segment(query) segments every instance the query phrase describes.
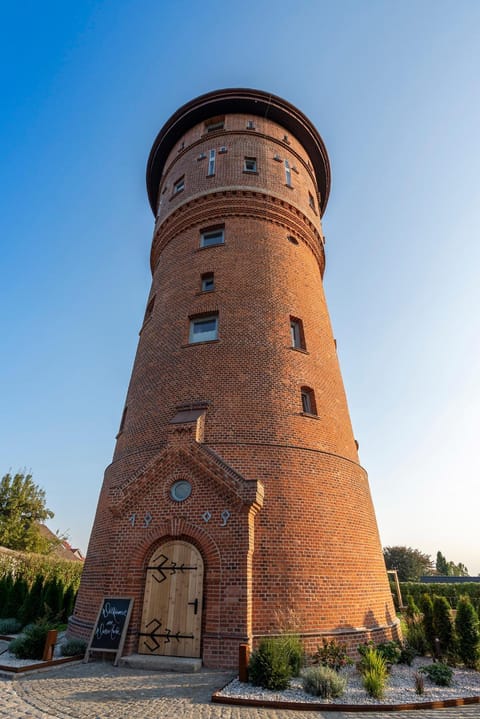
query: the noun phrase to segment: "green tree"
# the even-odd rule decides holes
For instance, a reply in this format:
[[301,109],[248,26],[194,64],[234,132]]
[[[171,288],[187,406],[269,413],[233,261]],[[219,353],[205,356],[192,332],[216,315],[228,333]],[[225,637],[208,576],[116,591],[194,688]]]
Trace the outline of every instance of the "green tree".
[[52,542],[41,535],[38,524],[54,516],[53,512],[46,507],[45,491],[35,485],[30,474],[18,472],[13,476],[9,473],[5,474],[0,481],[0,545],[11,549],[30,552],[47,553],[52,549]]
[[398,573],[398,577],[400,581],[418,581],[421,575],[431,574],[432,568],[432,562],[430,556],[410,547],[400,546],[394,546],[392,547],[385,547],[383,551],[385,562],[387,569],[396,569]]
[[73,613],[74,606],[76,597],[76,591],[73,585],[71,583],[65,592],[63,600],[63,613],[64,611],[63,620],[66,622]]
[[9,573],[3,576],[0,582],[0,618],[7,618],[7,613],[10,607],[10,599],[13,588],[14,583],[12,575]]
[[439,574],[445,576],[468,576],[468,570],[466,566],[461,562],[457,565],[452,561],[448,561],[442,553],[438,550],[436,557],[436,569]]
[[425,593],[420,597],[420,609],[422,613],[422,622],[426,641],[432,653],[434,652],[435,644],[435,631],[433,621],[433,601],[429,594]]
[[49,617],[57,619],[63,610],[63,602],[64,592],[62,583],[55,578],[52,578],[45,583],[42,598],[42,602],[44,606],[46,615]]
[[452,658],[455,654],[455,636],[451,610],[448,600],[442,596],[435,596],[433,602],[433,629],[440,642],[440,647],[443,655]]
[[436,569],[439,574],[444,576],[448,576],[449,564],[443,554],[438,550],[436,557]]
[[458,653],[465,666],[475,669],[478,668],[480,659],[480,641],[479,620],[474,608],[470,600],[467,596],[462,596],[459,600],[456,613],[455,624],[458,640]]

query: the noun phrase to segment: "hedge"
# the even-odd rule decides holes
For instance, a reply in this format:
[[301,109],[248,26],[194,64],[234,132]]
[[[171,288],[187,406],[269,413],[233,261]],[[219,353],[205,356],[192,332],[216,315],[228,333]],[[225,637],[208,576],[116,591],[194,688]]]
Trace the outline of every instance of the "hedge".
[[468,596],[477,612],[477,614],[480,610],[480,582],[450,583],[429,583],[401,582],[400,584],[403,601],[406,605],[409,594],[418,606],[420,602],[420,597],[424,594],[428,594],[433,600],[434,596],[445,597],[448,601],[452,609],[456,609],[458,601],[461,596]]
[[79,585],[83,567],[83,562],[78,561],[65,560],[45,555],[17,552],[0,547],[0,579],[8,575],[15,579],[22,577],[27,583],[30,588],[37,576],[41,575],[45,581],[54,579],[61,582],[64,587],[71,585],[77,590]]

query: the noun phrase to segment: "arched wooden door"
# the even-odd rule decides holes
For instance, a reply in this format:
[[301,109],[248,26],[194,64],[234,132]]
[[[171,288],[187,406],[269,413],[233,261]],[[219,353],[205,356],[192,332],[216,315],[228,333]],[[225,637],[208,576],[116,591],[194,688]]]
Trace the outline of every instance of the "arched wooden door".
[[170,656],[189,657],[200,657],[201,645],[201,628],[204,566],[202,558],[198,550],[188,542],[173,540],[161,545],[152,556],[147,567],[146,582],[138,653]]

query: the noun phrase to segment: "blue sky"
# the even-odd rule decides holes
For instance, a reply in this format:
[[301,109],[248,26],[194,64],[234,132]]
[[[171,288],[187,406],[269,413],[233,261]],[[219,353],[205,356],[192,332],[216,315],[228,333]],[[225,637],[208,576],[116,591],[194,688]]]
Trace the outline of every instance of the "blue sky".
[[179,105],[202,93],[222,87],[252,87],[274,92],[298,106],[317,126],[327,146],[332,166],[332,192],[324,219],[327,248],[326,290],[361,461],[368,471],[383,545],[406,544],[433,555],[440,549],[451,560],[464,562],[473,574],[480,573],[478,541],[480,389],[480,288],[479,151],[480,3],[472,1],[307,0],[230,3],[216,1],[100,0],[2,3],[0,60],[2,110],[0,117],[1,368],[0,472],[27,467],[46,492],[54,529],[69,530],[72,543],[86,549],[104,469],[111,459],[150,283],[149,252],[153,223],[145,191],[145,166],[150,147],[160,127]]

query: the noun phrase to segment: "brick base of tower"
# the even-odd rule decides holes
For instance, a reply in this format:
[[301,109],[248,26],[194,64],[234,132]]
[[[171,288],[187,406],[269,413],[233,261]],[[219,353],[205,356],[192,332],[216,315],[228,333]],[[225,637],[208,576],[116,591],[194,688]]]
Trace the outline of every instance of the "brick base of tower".
[[[277,449],[273,475],[262,482],[244,478],[230,463],[239,468],[248,465],[250,450],[232,445],[223,449],[229,460],[197,441],[198,428],[195,422],[174,425],[165,448],[134,478],[102,494],[84,570],[85,576],[69,627],[69,635],[88,638],[104,595],[133,597],[134,605],[123,653],[137,653],[145,590],[146,570],[155,551],[167,541],[176,539],[193,544],[201,553],[205,565],[201,651],[204,666],[215,668],[236,668],[239,644],[248,642],[253,649],[262,638],[294,630],[301,636],[306,652],[314,652],[323,639],[337,639],[354,655],[358,644],[370,640],[380,642],[399,637],[399,627],[392,604],[385,569],[381,564],[375,525],[369,527],[363,516],[356,522],[354,515],[371,502],[364,470],[354,463],[320,452],[309,452],[296,472],[291,463],[291,448]],[[168,498],[172,481],[187,476],[193,487],[191,501],[179,504]],[[256,461],[266,465],[271,449],[256,448]],[[106,472],[112,482],[120,468],[117,462]],[[342,544],[336,542],[335,527],[342,526]],[[283,505],[269,499],[280,494],[284,499]],[[304,489],[300,498],[294,488],[301,482]],[[320,545],[316,537],[321,528],[323,540]],[[280,539],[283,531],[289,531],[287,541]],[[352,518],[346,529],[344,515]],[[328,506],[324,503],[323,494],[329,495]],[[115,539],[105,543],[103,536]]]

